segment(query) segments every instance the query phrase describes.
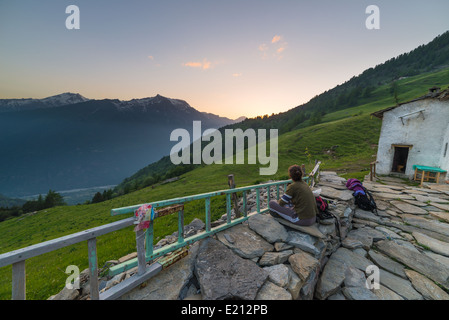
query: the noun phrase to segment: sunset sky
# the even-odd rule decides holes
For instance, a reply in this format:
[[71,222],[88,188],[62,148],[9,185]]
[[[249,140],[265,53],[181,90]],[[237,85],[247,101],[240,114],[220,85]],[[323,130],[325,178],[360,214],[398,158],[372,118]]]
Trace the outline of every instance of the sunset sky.
[[[289,0],[217,0],[101,1],[46,1],[0,0],[0,98],[41,98],[65,92],[75,92],[92,99],[115,99],[126,100],[160,95],[185,100],[194,108],[232,118],[236,118],[243,115],[249,117],[286,111],[376,65],[428,42],[449,29],[449,0],[412,1],[398,0],[337,0],[315,1]],[[64,24],[68,15],[65,11],[68,5],[77,5],[80,10],[80,30],[68,30]],[[365,25],[367,7],[373,4],[380,8],[380,30],[368,30]]]

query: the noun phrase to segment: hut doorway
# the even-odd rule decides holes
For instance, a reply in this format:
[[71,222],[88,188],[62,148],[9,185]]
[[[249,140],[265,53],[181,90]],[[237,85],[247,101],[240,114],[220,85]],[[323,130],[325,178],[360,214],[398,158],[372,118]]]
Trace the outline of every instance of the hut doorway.
[[394,149],[394,152],[393,163],[391,171],[394,172],[401,173],[405,173],[407,167],[407,163],[409,151],[411,147],[412,146],[405,146],[401,145],[401,146],[397,145],[393,145]]

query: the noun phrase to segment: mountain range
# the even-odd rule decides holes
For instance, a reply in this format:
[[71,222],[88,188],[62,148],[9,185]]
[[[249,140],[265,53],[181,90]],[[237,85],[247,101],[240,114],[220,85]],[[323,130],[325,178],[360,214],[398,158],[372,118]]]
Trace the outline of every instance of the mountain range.
[[0,99],[0,113],[9,112],[30,110],[42,108],[47,108],[58,107],[73,104],[89,101],[90,99],[84,97],[77,93],[64,93],[56,95],[41,99],[24,98],[20,99]]
[[245,119],[244,117],[234,120],[199,111],[189,105],[186,101],[159,96],[125,101],[114,99],[95,100],[86,98],[77,93],[65,93],[42,99],[0,99],[0,146],[2,153],[0,160],[0,194],[10,197],[18,197],[32,194],[45,193],[49,190],[64,190],[116,184],[139,169],[169,153],[173,144],[170,140],[170,132],[177,128],[184,128],[191,133],[193,120],[201,121],[204,128],[219,128]]

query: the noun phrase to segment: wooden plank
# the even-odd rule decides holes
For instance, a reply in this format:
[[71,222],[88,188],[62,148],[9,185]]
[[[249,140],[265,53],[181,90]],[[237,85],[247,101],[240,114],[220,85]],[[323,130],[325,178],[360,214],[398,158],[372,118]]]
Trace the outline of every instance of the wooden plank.
[[135,219],[132,217],[102,226],[90,229],[73,234],[51,240],[9,252],[0,255],[0,267],[6,266],[18,262],[68,246],[84,241],[115,231],[125,228],[134,224]]
[[184,247],[174,251],[170,254],[163,257],[158,260],[157,262],[163,266],[163,269],[165,269],[172,265],[183,258],[183,257],[187,256],[189,252],[188,248]]
[[26,279],[25,260],[14,263],[12,266],[12,300],[26,300]]
[[318,171],[321,163],[321,161],[318,161],[315,166],[311,173],[310,172],[309,177],[311,177],[315,175]]
[[[235,217],[238,218],[241,216],[238,204],[238,198],[236,193],[232,193],[232,198],[234,203],[234,207]],[[228,184],[230,188],[231,189],[235,189],[235,183],[234,176],[235,175],[231,174],[229,175],[228,176]]]
[[96,238],[93,238],[88,240],[88,251],[89,269],[89,273],[90,279],[89,277],[90,287],[90,294],[91,300],[99,300],[99,293],[98,270],[98,261],[96,243]]
[[156,262],[146,268],[144,273],[141,275],[135,275],[123,281],[102,293],[100,296],[100,300],[114,300],[121,297],[124,294],[128,292],[156,275],[163,269],[162,265]]
[[320,168],[321,162],[317,160],[315,160],[317,165],[318,165],[317,171],[316,172],[316,176],[315,183],[319,183],[320,179]]
[[420,187],[424,186],[423,185],[423,183],[425,175],[425,171],[422,171],[421,182],[420,183]]
[[413,145],[403,144],[392,144],[392,147],[396,147],[407,148],[412,149],[413,147]]
[[175,205],[164,208],[156,211],[156,217],[160,217],[172,214],[173,213],[179,212],[180,210],[184,210],[184,205],[182,204],[178,204],[180,205]]

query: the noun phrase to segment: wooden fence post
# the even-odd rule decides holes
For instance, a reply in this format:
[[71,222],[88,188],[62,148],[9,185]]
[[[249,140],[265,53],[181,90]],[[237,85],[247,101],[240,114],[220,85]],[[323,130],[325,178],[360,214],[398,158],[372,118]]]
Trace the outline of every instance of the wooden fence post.
[[370,181],[373,181],[376,176],[376,165],[377,161],[375,161],[370,163]]
[[25,260],[24,260],[17,262],[12,265],[12,300],[26,300],[26,279]]
[[96,238],[93,238],[88,240],[88,252],[89,268],[89,272],[90,278],[89,276],[90,286],[90,294],[91,300],[99,300],[99,294],[98,271],[98,261],[96,243]]
[[304,178],[307,174],[306,173],[306,171],[305,164],[302,164],[301,167],[303,175]]
[[[240,218],[240,210],[239,210],[237,194],[233,192],[232,196],[234,204],[235,217],[238,218]],[[235,188],[235,183],[234,176],[235,175],[232,174],[228,175],[228,184],[231,190]]]

